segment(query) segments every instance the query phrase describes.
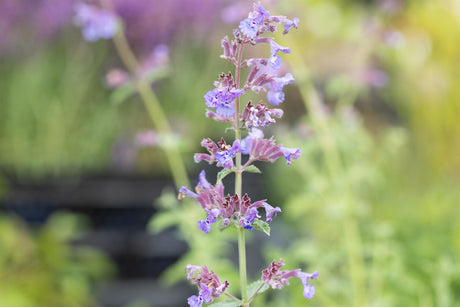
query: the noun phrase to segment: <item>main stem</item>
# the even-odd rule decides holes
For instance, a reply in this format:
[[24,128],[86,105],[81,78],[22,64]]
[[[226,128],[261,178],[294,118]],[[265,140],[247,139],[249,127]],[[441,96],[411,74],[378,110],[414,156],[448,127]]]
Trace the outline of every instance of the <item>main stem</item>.
[[[241,225],[238,228],[238,247],[239,261],[240,281],[242,297],[242,307],[249,307],[248,297],[247,292],[247,279],[246,260],[245,237],[244,229]],[[241,200],[242,190],[242,172],[241,153],[237,152],[235,162],[236,162],[235,181],[235,193]],[[241,141],[240,119],[239,114],[240,114],[240,110],[239,98],[236,98],[235,103],[235,140]],[[240,44],[237,57],[237,61],[235,75],[235,81],[239,88],[240,78],[241,62],[242,56],[243,46],[244,45]]]

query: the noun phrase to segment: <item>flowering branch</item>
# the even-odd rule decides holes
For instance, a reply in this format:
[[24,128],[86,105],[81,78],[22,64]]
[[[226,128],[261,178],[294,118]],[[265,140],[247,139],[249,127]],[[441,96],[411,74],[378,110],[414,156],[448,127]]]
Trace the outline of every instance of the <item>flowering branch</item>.
[[[254,105],[250,102],[241,110],[240,99],[248,90],[256,93],[265,92],[268,103],[277,106],[284,101],[283,87],[293,82],[294,78],[289,72],[280,77],[279,70],[283,63],[277,52],[288,54],[290,49],[279,45],[270,37],[261,36],[268,32],[275,32],[278,24],[284,24],[284,34],[288,33],[290,29],[298,27],[298,18],[290,20],[283,16],[272,16],[262,5],[255,5],[249,16],[240,23],[239,28],[233,31],[234,39],[230,40],[227,35],[221,43],[224,53],[221,57],[235,65],[235,75],[222,73],[214,84],[215,88],[204,95],[205,104],[208,108],[206,116],[220,122],[230,123],[235,132],[235,140],[231,144],[222,139],[217,143],[209,139],[203,139],[201,144],[209,153],[196,153],[194,157],[195,162],[206,161],[223,169],[218,173],[216,185],[212,185],[208,182],[204,171],[200,172],[198,184],[193,192],[183,185],[179,191],[179,198],[188,197],[195,198],[206,213],[206,219],[197,222],[197,227],[207,234],[211,231],[211,225],[221,219],[221,228],[226,228],[232,225],[236,226],[238,235],[240,282],[242,300],[233,297],[239,304],[235,306],[249,307],[250,303],[263,288],[269,286],[277,290],[288,284],[288,278],[295,276],[301,279],[304,286],[304,295],[308,300],[313,297],[315,290],[314,286],[308,283],[308,279],[316,279],[318,273],[307,274],[299,270],[287,271],[279,271],[284,261],[274,262],[262,273],[261,285],[248,298],[245,243],[245,231],[256,229],[270,234],[269,222],[282,210],[278,207],[273,207],[264,200],[252,202],[247,194],[242,195],[242,172],[247,171],[261,172],[253,163],[257,161],[272,162],[283,156],[289,165],[300,156],[300,150],[296,148],[287,148],[277,144],[273,138],[266,139],[261,129],[276,122],[275,118],[281,118],[284,112],[278,108],[271,109],[261,103]],[[206,283],[191,281],[199,287],[199,295],[190,297],[188,302],[191,307],[201,307],[203,303],[210,303],[222,293],[218,282]],[[265,44],[270,46],[270,58],[247,59],[243,60],[243,50],[246,45],[256,45]],[[225,195],[222,179],[231,172],[235,172],[235,195]],[[240,86],[241,68],[249,69],[247,80]],[[265,208],[265,221],[260,219],[258,208]],[[248,130],[247,136],[242,138],[242,130]],[[243,156],[248,158],[246,162],[242,163]],[[199,267],[190,265],[186,267]]]

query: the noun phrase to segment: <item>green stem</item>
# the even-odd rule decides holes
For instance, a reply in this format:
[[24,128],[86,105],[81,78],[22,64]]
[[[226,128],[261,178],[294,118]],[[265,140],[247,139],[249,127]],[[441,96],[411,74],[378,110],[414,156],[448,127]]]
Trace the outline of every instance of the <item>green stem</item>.
[[240,280],[241,286],[243,307],[249,307],[247,288],[246,260],[245,239],[244,229],[241,225],[239,228],[238,226],[238,238],[239,260]]
[[[136,73],[139,67],[139,62],[130,47],[124,32],[122,28],[113,39],[117,51],[124,65],[134,78],[134,84],[147,110],[155,128],[159,133],[170,136],[172,131],[169,122],[155,93],[148,82],[141,78],[136,78]],[[176,187],[179,187],[183,185],[189,186],[188,178],[182,157],[177,147],[170,146],[166,147],[162,147],[166,157]],[[111,0],[101,0],[102,5],[107,9],[113,11]]]
[[[238,228],[238,241],[239,261],[240,281],[242,297],[242,307],[249,307],[248,297],[247,292],[247,277],[246,260],[245,237],[244,229],[241,225]],[[241,153],[237,152],[235,160],[236,167],[235,176],[235,193],[241,200],[242,190],[242,176]],[[240,110],[239,98],[236,98],[235,103],[235,139],[241,142],[240,118],[239,114]],[[243,45],[240,45],[238,51],[235,75],[235,82],[239,87],[240,79],[241,61],[242,57]]]

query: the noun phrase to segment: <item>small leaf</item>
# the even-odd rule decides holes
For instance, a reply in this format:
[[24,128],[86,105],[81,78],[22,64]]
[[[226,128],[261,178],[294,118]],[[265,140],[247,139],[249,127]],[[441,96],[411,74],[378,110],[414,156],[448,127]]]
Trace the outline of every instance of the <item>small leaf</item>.
[[227,169],[225,168],[220,171],[219,172],[217,175],[217,182],[222,181],[223,177],[224,178],[229,174],[235,170],[231,169]]
[[214,303],[209,304],[208,306],[217,307],[236,307],[241,306],[241,303],[239,302],[226,300],[226,301]]
[[113,90],[112,94],[110,96],[110,100],[114,105],[118,105],[127,100],[128,98],[136,93],[136,89],[133,82],[127,82],[127,83]]
[[255,219],[253,224],[254,228],[265,233],[269,236],[270,236],[270,228],[269,224],[259,219]]
[[244,169],[245,172],[256,173],[262,173],[261,170],[254,165],[251,165],[249,166]]
[[[249,285],[248,285],[247,289],[248,297],[251,298],[256,294],[256,291],[258,292],[257,293],[261,293],[269,289],[269,287],[264,281],[260,280],[255,282],[254,282]],[[258,291],[256,290],[260,290]]]

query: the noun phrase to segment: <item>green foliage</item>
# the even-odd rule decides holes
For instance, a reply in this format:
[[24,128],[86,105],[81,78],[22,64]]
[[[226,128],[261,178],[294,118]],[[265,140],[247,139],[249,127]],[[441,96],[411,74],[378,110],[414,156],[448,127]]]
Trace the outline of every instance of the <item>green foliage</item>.
[[[410,158],[406,149],[405,133],[400,129],[390,129],[378,137],[371,137],[357,117],[353,120],[343,114],[342,109],[325,118],[327,130],[322,130],[314,120],[306,120],[305,124],[313,128],[314,134],[302,142],[302,156],[293,170],[289,169],[289,176],[295,178],[288,181],[278,180],[288,176],[287,170],[279,167],[271,176],[283,209],[279,219],[283,221],[289,242],[282,246],[267,248],[267,259],[283,257],[290,266],[305,268],[309,271],[317,270],[321,273],[316,283],[317,291],[314,301],[316,306],[419,306],[422,300],[426,306],[454,306],[459,303],[454,286],[459,280],[460,266],[454,261],[460,253],[452,247],[455,239],[450,229],[456,225],[454,212],[460,200],[460,194],[454,185],[445,182],[433,184],[432,178],[423,177],[423,169],[410,173]],[[277,295],[275,300],[269,302],[268,306],[296,306],[305,301],[298,286],[292,285]],[[324,147],[324,139],[331,140],[328,147]]]
[[216,181],[218,182],[221,181],[228,175],[232,172],[234,172],[234,169],[230,169],[224,168],[222,170],[218,172]]
[[256,281],[248,285],[248,290],[247,288],[248,293],[248,297],[251,298],[255,295],[262,293],[269,289],[269,287],[266,283],[261,280],[257,281]]
[[266,235],[270,236],[270,228],[269,224],[261,220],[256,218],[253,223],[254,229],[264,232]]
[[103,87],[101,73],[96,67],[101,67],[105,53],[103,49],[89,50],[80,46],[64,46],[61,42],[41,50],[29,58],[18,61],[6,61],[1,64],[0,97],[0,166],[13,174],[35,177],[76,174],[106,167],[112,144],[118,133],[118,121],[117,110],[107,102],[107,94]]
[[245,173],[246,172],[255,173],[261,173],[261,170],[254,165],[249,165],[248,167],[244,168]]
[[81,232],[84,225],[83,220],[77,216],[66,213],[56,213],[49,219],[48,223],[37,231],[32,232],[18,219],[4,215],[0,215],[0,276],[0,306],[31,307],[69,307],[98,306],[92,296],[92,283],[106,278],[113,273],[113,267],[105,256],[93,249],[86,247],[73,247],[69,245],[69,240],[77,237]]

